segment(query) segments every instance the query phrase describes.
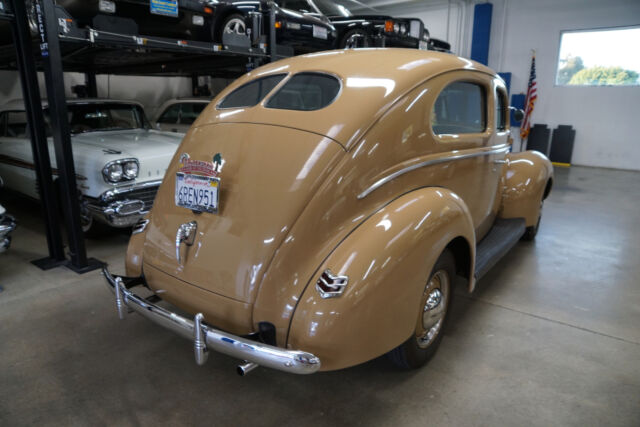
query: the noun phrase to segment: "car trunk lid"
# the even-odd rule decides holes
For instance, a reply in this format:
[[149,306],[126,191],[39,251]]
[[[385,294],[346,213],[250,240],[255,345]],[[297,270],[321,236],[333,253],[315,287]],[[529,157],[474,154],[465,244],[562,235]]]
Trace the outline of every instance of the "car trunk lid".
[[[332,167],[344,153],[342,146],[327,137],[295,129],[277,126],[242,123],[229,123],[202,126],[190,130],[172,162],[156,199],[147,232],[144,253],[144,262],[173,277],[194,286],[245,303],[253,303],[261,280],[275,252],[318,187],[326,178]],[[220,192],[218,213],[195,213],[188,209],[176,206],[174,197],[176,178],[182,154],[188,154],[190,159],[211,162],[218,153],[224,162],[220,175]],[[198,223],[192,246],[180,245],[180,263],[176,255],[176,236],[179,226],[192,221]],[[155,288],[162,284],[149,284]]]

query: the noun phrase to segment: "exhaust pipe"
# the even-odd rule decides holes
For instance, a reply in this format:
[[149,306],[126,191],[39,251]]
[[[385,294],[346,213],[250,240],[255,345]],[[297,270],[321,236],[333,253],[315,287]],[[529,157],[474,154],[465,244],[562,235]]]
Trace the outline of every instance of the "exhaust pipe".
[[244,376],[259,366],[258,364],[251,362],[244,362],[246,363],[237,366],[237,372],[240,376]]

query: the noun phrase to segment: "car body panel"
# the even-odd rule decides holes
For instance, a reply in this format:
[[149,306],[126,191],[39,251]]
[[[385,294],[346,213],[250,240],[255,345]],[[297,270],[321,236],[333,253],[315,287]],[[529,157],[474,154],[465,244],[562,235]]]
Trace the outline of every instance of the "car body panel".
[[553,182],[553,168],[548,158],[537,151],[527,151],[518,153],[512,153],[507,156],[508,165],[505,169],[503,177],[503,189],[499,217],[504,218],[525,218],[526,226],[535,226],[537,222],[541,203],[548,195]]
[[[523,203],[515,196],[502,197],[505,184],[516,190],[525,186],[524,198],[537,199],[553,173],[539,154],[511,155],[506,105],[498,114],[497,93],[507,93],[504,83],[492,70],[468,60],[440,53],[406,49],[360,49],[325,52],[287,59],[257,69],[240,78],[211,102],[185,137],[180,150],[201,161],[218,152],[230,159],[221,172],[221,210],[215,214],[197,214],[175,206],[173,177],[180,166],[176,154],[145,231],[132,239],[127,257],[127,273],[133,275],[146,274],[146,261],[168,274],[167,281],[177,279],[230,300],[218,309],[197,301],[190,291],[182,293],[179,287],[172,287],[171,302],[193,313],[208,311],[212,323],[224,321],[222,312],[238,302],[252,305],[251,324],[247,330],[248,315],[229,328],[237,333],[255,333],[263,322],[274,326],[277,346],[312,351],[320,355],[323,370],[342,368],[371,359],[400,344],[409,336],[417,315],[417,297],[442,249],[462,241],[459,274],[474,288],[475,245],[488,233],[496,218],[525,217],[527,222],[539,213],[540,201]],[[438,95],[453,82],[474,83],[485,95],[483,132],[436,135],[433,129],[432,114]],[[281,110],[265,107],[271,96],[297,72],[328,73],[341,81],[341,91],[333,102],[318,111]],[[218,104],[233,91],[253,79],[284,72],[289,74],[257,106],[219,109]],[[346,293],[336,298],[322,299],[314,286],[325,268],[350,277]],[[196,244],[183,249],[184,264],[177,264],[174,238],[181,223],[197,222]],[[320,166],[293,184],[294,170],[299,178],[307,163]],[[156,275],[149,287],[164,290],[164,280]],[[329,157],[317,151],[325,145],[333,150]],[[505,128],[498,128],[498,118],[504,117]],[[525,182],[535,174],[535,184]],[[204,246],[215,248],[205,255]]]
[[429,187],[412,191],[397,198],[363,222],[336,248],[318,270],[329,269],[336,274],[348,274],[350,280],[347,289],[340,298],[324,299],[320,297],[313,282],[308,284],[295,309],[287,343],[290,348],[304,348],[321,358],[325,370],[340,369],[367,361],[391,350],[410,336],[414,330],[421,296],[431,269],[438,257],[451,241],[460,237],[466,240],[470,248],[475,248],[475,237],[470,215],[462,199],[449,190],[437,187]]
[[[172,276],[231,299],[247,303],[253,303],[265,269],[318,185],[325,180],[333,165],[344,153],[342,147],[328,138],[305,132],[281,127],[234,123],[203,126],[191,130],[176,156],[155,202],[158,210],[165,213],[160,217],[151,216],[143,257],[144,262]],[[180,161],[174,161],[185,152],[194,160],[210,161],[215,153],[223,153],[224,166],[220,173],[222,193],[218,214],[197,214],[176,205],[174,200],[175,176],[181,166]],[[175,245],[176,231],[180,224],[193,220],[200,223],[194,245],[184,250],[181,262],[177,260]],[[221,267],[212,275],[210,269],[213,261]]]

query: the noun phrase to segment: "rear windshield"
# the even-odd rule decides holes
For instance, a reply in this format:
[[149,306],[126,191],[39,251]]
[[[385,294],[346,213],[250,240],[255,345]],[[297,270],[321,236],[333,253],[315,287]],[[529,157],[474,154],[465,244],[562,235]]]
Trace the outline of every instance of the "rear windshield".
[[319,73],[299,73],[290,78],[266,103],[266,108],[282,109],[304,111],[311,111],[323,108],[331,104],[336,98],[340,90],[341,85],[339,80],[335,77],[330,75]]
[[223,101],[218,104],[218,108],[232,108],[251,107],[257,105],[287,74],[277,74],[254,80],[240,87],[229,94]]

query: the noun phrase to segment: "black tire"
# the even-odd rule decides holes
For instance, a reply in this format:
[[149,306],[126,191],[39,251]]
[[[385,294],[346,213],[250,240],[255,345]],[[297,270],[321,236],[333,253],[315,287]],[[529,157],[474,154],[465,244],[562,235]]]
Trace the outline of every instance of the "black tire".
[[[390,360],[399,367],[405,369],[416,369],[421,367],[427,363],[435,353],[440,344],[446,328],[453,296],[455,272],[455,259],[450,250],[446,249],[440,256],[436,262],[427,281],[416,323],[416,329],[406,341],[388,353],[386,354]],[[424,327],[424,322],[423,317],[427,311],[426,307],[423,302],[428,290],[436,276],[443,274],[444,271],[448,277],[448,283],[446,291],[442,291],[444,296],[438,304],[442,304],[444,299],[444,312],[441,318],[441,322],[435,334],[426,341],[429,332],[423,337],[419,336],[419,328]],[[443,282],[439,281],[443,290],[444,289]],[[429,298],[424,302],[429,302]],[[437,305],[432,308],[437,308]]]
[[541,220],[542,214],[543,205],[543,201],[541,201],[540,206],[538,218],[536,223],[535,226],[532,226],[526,227],[525,231],[521,238],[522,241],[533,241],[535,238],[538,232]]
[[239,13],[233,13],[227,16],[226,16],[217,30],[214,38],[217,43],[222,43],[223,34],[227,28],[232,22],[237,21],[235,22],[241,21],[245,31],[241,34],[246,34],[246,27],[245,16]]
[[349,31],[341,38],[339,46],[340,49],[353,48],[367,47],[371,46],[371,39],[368,34],[364,30],[360,29],[354,29]]

